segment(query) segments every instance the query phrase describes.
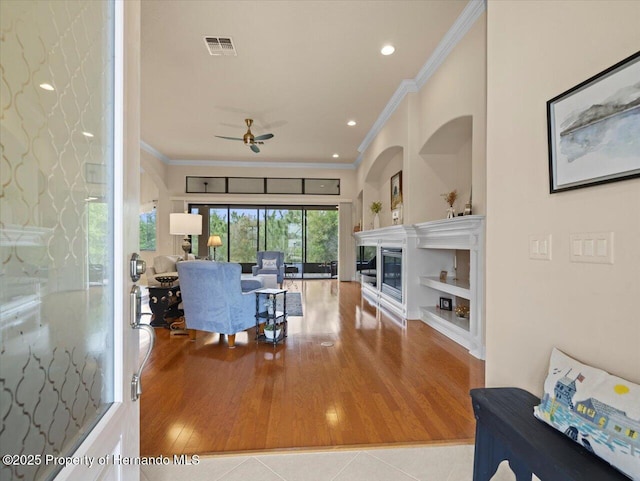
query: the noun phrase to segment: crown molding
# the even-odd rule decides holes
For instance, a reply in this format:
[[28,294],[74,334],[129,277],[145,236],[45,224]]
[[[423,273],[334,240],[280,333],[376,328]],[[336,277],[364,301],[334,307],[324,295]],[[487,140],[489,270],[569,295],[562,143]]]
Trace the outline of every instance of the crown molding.
[[198,166],[221,167],[261,168],[287,168],[312,169],[356,170],[356,163],[324,163],[316,162],[312,163],[296,162],[269,162],[247,161],[200,160],[178,159],[171,159],[159,151],[149,144],[141,140],[140,145],[141,149],[152,155],[167,165],[178,166]]
[[417,75],[415,79],[418,89],[422,88],[430,77],[435,72],[461,39],[465,36],[476,21],[486,9],[486,0],[470,0],[452,26],[442,39],[430,57]]
[[178,160],[169,160],[167,165],[182,166],[238,167],[247,168],[287,168],[310,169],[325,169],[348,170],[355,170],[356,167],[354,163],[324,163],[316,162],[312,163],[298,162],[268,162],[246,161],[232,161],[210,160],[195,160],[182,159]]
[[447,32],[417,75],[414,80],[403,80],[358,148],[360,154],[354,163],[356,167],[361,163],[364,152],[379,133],[408,93],[416,92],[421,89],[458,43],[466,34],[480,16],[486,9],[486,0],[470,0],[452,26]]
[[[384,126],[408,93],[414,93],[418,91],[418,87],[415,80],[403,79],[399,86],[377,119],[359,147],[357,148],[358,152],[363,153],[373,140],[377,134],[381,131]],[[356,161],[357,166],[362,159],[360,155]]]
[[141,149],[152,155],[166,164],[169,165],[171,161],[168,157],[141,139],[140,144]]

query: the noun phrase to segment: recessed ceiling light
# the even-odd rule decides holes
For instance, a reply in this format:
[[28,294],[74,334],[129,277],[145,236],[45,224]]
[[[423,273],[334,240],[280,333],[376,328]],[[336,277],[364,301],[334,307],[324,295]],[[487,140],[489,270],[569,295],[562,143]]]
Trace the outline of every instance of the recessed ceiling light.
[[39,87],[45,90],[49,91],[53,91],[55,90],[53,86],[51,84],[45,83],[43,83],[39,85]]
[[392,45],[385,45],[381,50],[381,54],[386,56],[390,55],[394,53],[395,49]]
[[347,125],[350,126],[354,126],[356,125],[356,121],[352,120],[351,120],[347,122]]
[[81,132],[83,133],[81,134],[85,136],[85,137],[92,138],[94,137],[94,134],[91,133],[86,131]]
[[339,158],[339,154],[335,153],[331,156],[334,158]]

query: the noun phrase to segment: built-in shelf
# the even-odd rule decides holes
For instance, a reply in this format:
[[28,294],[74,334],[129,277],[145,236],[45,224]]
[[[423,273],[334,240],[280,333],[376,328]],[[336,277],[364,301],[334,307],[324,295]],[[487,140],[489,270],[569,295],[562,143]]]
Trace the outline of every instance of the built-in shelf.
[[422,315],[428,316],[434,319],[442,322],[446,322],[460,329],[465,333],[468,334],[470,330],[470,320],[467,318],[461,318],[457,316],[451,311],[447,311],[435,307],[425,306],[421,307]]
[[[441,220],[414,225],[417,238],[418,255],[422,257],[423,270],[418,274],[417,280],[421,290],[420,295],[421,299],[420,318],[424,322],[469,350],[470,354],[481,359],[485,357],[484,329],[484,216],[463,216],[452,219]],[[458,251],[468,251],[469,267],[468,271],[469,279],[452,279],[460,266],[457,255]],[[455,315],[455,307],[463,304],[469,308],[469,318],[460,318]],[[439,309],[441,298],[451,296],[453,312]],[[446,271],[448,275],[446,282],[441,281],[439,275],[441,271]]]
[[420,283],[424,286],[430,287],[439,291],[463,298],[469,300],[471,299],[470,283],[469,280],[457,279],[449,279],[444,282],[440,281],[439,277],[425,276],[420,276]]

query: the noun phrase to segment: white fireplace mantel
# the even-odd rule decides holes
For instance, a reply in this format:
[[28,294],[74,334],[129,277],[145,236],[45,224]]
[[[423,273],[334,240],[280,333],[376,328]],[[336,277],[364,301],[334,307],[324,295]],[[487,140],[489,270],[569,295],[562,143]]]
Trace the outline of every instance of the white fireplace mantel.
[[381,245],[387,242],[398,243],[402,243],[406,242],[408,238],[414,238],[416,235],[416,231],[413,225],[398,225],[353,233],[356,239],[357,245]]
[[[354,233],[357,246],[375,246],[377,259],[376,272],[382,272],[381,257],[384,247],[402,247],[402,300],[393,299],[383,292],[379,273],[362,277],[362,294],[370,303],[390,313],[404,325],[408,319],[419,319],[468,349],[473,356],[483,359],[485,354],[484,303],[484,216],[472,215],[408,225],[393,226]],[[468,278],[457,279],[457,251],[468,251]],[[452,310],[458,305],[468,305],[470,317],[458,318]],[[442,299],[448,301],[449,309],[442,308]],[[443,279],[441,273],[447,274]]]

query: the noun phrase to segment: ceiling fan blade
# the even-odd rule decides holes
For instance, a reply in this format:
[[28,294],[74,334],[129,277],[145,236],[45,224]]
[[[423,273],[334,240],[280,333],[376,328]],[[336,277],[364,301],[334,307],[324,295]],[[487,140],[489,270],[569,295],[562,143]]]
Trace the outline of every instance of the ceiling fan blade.
[[256,136],[255,137],[255,138],[253,139],[263,141],[261,140],[266,140],[270,139],[274,137],[274,134],[270,133],[266,134],[264,134]]
[[260,151],[260,150],[257,145],[251,143],[250,148],[254,153],[259,153]]
[[242,141],[245,139],[241,138],[231,137],[224,136],[220,136],[216,135],[215,137],[216,137],[229,140],[235,140]]

